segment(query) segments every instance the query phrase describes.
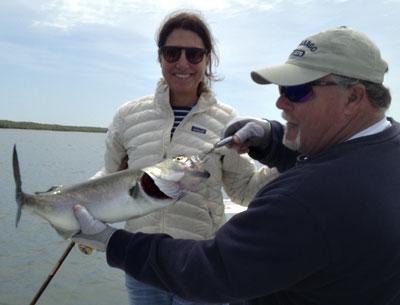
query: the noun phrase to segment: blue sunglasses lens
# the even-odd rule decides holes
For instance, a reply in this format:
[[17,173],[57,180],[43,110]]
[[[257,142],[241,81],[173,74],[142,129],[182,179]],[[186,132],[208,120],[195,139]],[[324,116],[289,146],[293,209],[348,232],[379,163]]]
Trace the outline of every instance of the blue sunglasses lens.
[[279,86],[279,91],[281,95],[286,97],[287,98],[292,102],[297,103],[305,102],[309,100],[312,96],[313,92],[312,87],[312,85],[308,84],[301,84],[303,85],[289,86]]

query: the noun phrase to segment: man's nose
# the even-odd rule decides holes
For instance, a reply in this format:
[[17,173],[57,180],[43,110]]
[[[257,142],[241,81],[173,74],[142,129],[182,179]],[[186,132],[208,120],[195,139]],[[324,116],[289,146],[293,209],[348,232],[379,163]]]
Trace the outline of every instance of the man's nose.
[[282,110],[289,111],[293,110],[295,106],[294,107],[294,103],[289,100],[288,98],[283,95],[280,95],[277,100],[276,102],[276,106],[277,108]]

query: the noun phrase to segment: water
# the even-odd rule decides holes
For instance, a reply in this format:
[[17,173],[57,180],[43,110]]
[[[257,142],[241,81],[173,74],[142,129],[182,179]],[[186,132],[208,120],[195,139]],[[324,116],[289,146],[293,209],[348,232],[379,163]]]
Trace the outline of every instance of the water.
[[[12,146],[17,143],[17,146],[24,192],[44,191],[55,185],[66,185],[84,181],[94,174],[103,164],[104,144],[104,134],[88,133],[0,129],[0,286],[0,305],[14,305],[29,304],[36,293],[66,248],[69,243],[56,234],[46,221],[26,213],[22,214],[18,228],[15,228],[16,205],[15,200],[15,186],[12,170]],[[121,305],[128,304],[124,281],[124,272],[107,266],[104,253],[96,252],[89,256],[84,255],[75,247],[64,262],[37,303],[41,305],[62,305],[91,304],[102,305],[117,304]],[[229,216],[244,209],[236,205],[227,204],[226,212]]]
[[[28,213],[23,213],[18,228],[15,228],[16,203],[14,198],[15,190],[11,162],[13,144],[17,144],[24,192],[31,192],[45,190],[54,185],[76,183],[86,180],[102,166],[104,149],[104,134],[88,133],[0,129],[0,285],[0,305],[14,305],[29,304],[36,293],[69,243],[58,236],[46,222]],[[75,247],[69,255],[37,303],[41,305],[112,304],[128,304],[125,289],[123,272],[107,266],[104,253],[96,252],[89,256],[84,255]]]

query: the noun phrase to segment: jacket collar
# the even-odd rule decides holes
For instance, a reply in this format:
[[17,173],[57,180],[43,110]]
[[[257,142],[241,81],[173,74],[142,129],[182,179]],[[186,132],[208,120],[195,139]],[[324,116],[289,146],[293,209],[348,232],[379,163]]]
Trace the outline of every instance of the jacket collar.
[[[167,84],[162,77],[159,81],[155,92],[154,101],[156,109],[163,111],[172,111],[170,103],[169,92],[169,88]],[[216,99],[214,95],[211,90],[202,93],[199,98],[197,104],[193,108],[193,112],[201,112],[205,111],[213,105],[217,103]]]

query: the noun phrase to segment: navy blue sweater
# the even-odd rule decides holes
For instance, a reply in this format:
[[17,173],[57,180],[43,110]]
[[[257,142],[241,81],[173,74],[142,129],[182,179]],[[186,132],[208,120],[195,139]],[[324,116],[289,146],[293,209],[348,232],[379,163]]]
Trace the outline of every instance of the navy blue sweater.
[[[247,300],[247,304],[368,305],[400,304],[400,125],[392,121],[393,126],[378,134],[341,143],[312,157],[300,159],[297,163],[261,189],[247,210],[231,218],[217,233],[214,239],[202,241],[173,239],[163,234],[133,234],[120,229],[112,236],[107,251],[107,260],[110,266],[120,268],[139,280],[173,292],[187,299],[208,302],[235,302]],[[282,169],[293,163],[294,155],[288,154],[283,159],[273,153],[262,159],[267,164],[273,162]],[[281,137],[276,134],[269,151],[282,152]],[[274,123],[275,132],[281,127]]]

